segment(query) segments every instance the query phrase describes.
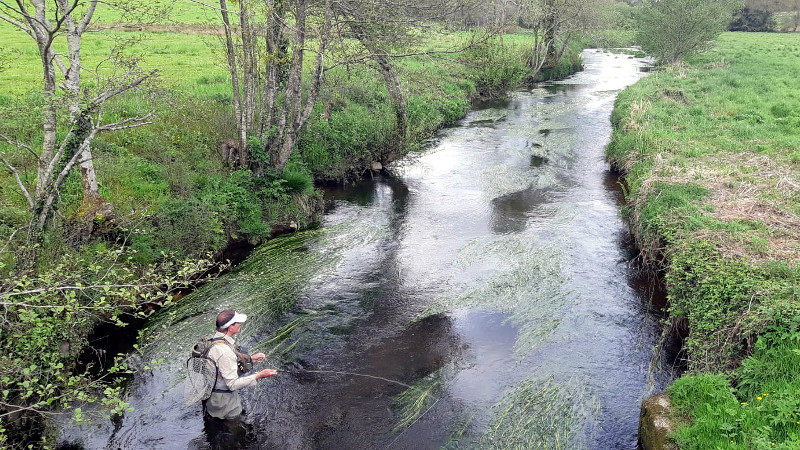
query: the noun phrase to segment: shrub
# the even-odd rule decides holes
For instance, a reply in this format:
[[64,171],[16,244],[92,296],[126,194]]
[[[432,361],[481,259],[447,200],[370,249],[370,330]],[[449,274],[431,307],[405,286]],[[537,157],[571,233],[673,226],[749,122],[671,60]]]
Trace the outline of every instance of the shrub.
[[467,77],[474,82],[478,94],[489,96],[505,92],[512,88],[520,85],[530,74],[530,70],[526,62],[530,59],[529,49],[517,44],[501,44],[497,39],[482,45],[473,47],[462,53],[461,58],[465,65],[469,68]]
[[310,194],[314,191],[313,176],[306,166],[297,158],[292,158],[284,169],[282,177],[286,182],[285,186],[288,193],[293,194]]
[[712,40],[722,32],[728,24],[733,13],[740,5],[739,0],[646,0],[636,15],[637,27],[636,40],[644,50],[658,59],[660,63],[668,64],[676,62],[694,54],[704,51],[708,48]]
[[769,32],[774,31],[777,26],[776,20],[772,12],[763,10],[745,7],[734,16],[734,20],[728,26],[728,31],[763,32]]

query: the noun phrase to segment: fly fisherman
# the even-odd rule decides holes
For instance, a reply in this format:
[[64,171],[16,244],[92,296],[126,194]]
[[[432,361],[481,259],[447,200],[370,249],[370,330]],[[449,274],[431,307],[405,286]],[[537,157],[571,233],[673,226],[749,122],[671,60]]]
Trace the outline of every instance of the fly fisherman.
[[241,376],[246,371],[244,367],[252,362],[261,362],[265,357],[265,353],[258,353],[251,356],[239,351],[234,345],[233,336],[241,330],[241,324],[247,320],[247,316],[232,310],[226,310],[219,313],[216,320],[216,332],[211,339],[213,344],[208,352],[208,357],[215,362],[218,369],[216,383],[210,397],[203,402],[205,414],[216,419],[230,419],[239,417],[243,412],[241,400],[237,391],[242,388],[256,385],[259,379],[277,375],[277,371],[273,369],[264,369],[254,374]]

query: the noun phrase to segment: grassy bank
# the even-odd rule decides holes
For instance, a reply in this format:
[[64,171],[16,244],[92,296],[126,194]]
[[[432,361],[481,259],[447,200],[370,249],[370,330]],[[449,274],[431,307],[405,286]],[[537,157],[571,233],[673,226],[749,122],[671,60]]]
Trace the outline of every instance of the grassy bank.
[[684,342],[687,372],[669,391],[685,422],[675,436],[682,449],[735,448],[797,448],[800,442],[800,348],[800,127],[800,43],[794,35],[745,33],[721,35],[715,50],[654,74],[620,94],[612,119],[615,129],[607,156],[614,166],[626,173],[628,217],[644,256],[664,271],[672,322],[688,321],[690,331]]

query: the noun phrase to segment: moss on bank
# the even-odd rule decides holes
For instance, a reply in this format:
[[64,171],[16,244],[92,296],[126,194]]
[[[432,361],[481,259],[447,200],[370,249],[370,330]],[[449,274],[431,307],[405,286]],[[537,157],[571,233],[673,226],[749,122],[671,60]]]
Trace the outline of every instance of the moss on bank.
[[714,50],[684,63],[658,71],[620,94],[612,118],[615,130],[606,154],[613,166],[625,173],[628,205],[626,212],[642,253],[664,273],[671,317],[688,317],[690,332],[684,343],[687,373],[669,390],[687,423],[675,436],[683,448],[797,448],[800,418],[789,420],[800,414],[800,401],[796,360],[800,313],[800,97],[800,43],[791,35],[747,33],[726,33],[720,37]]

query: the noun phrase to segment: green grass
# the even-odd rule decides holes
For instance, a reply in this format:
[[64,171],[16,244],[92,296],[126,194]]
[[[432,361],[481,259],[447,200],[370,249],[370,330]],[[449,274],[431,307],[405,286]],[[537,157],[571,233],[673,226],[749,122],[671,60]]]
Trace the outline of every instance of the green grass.
[[677,430],[674,437],[682,450],[721,448],[732,449],[794,449],[800,447],[800,379],[796,376],[800,368],[800,333],[781,330],[772,330],[762,335],[755,347],[753,355],[745,360],[739,370],[735,372],[736,388],[732,387],[728,377],[720,374],[707,374],[680,378],[668,391],[677,409],[678,419],[686,422]]
[[[93,69],[108,57],[115,44],[115,40],[126,40],[129,45],[125,50],[126,55],[137,57],[141,68],[145,71],[158,70],[162,82],[168,86],[187,92],[195,92],[199,96],[208,97],[229,92],[228,73],[220,52],[212,52],[211,47],[219,47],[219,40],[211,35],[174,32],[149,32],[112,30],[99,33],[86,33],[83,38],[82,61],[84,65]],[[0,40],[7,52],[12,52],[13,59],[4,70],[0,71],[0,84],[3,88],[0,95],[0,103],[41,87],[42,83],[40,60],[33,40],[26,34],[5,22],[0,22]],[[113,69],[107,61],[100,66],[101,73],[109,73]],[[85,72],[84,81],[90,81],[89,75]]]
[[800,414],[799,410],[783,410],[798,401],[796,381],[787,379],[787,373],[796,378],[800,310],[800,196],[800,82],[800,43],[793,34],[723,33],[714,50],[655,73],[620,94],[612,118],[615,129],[606,155],[614,166],[626,173],[627,215],[643,253],[664,269],[671,316],[688,318],[690,333],[685,342],[689,371],[669,391],[688,421],[674,436],[683,448],[797,448],[800,425],[786,418]]

